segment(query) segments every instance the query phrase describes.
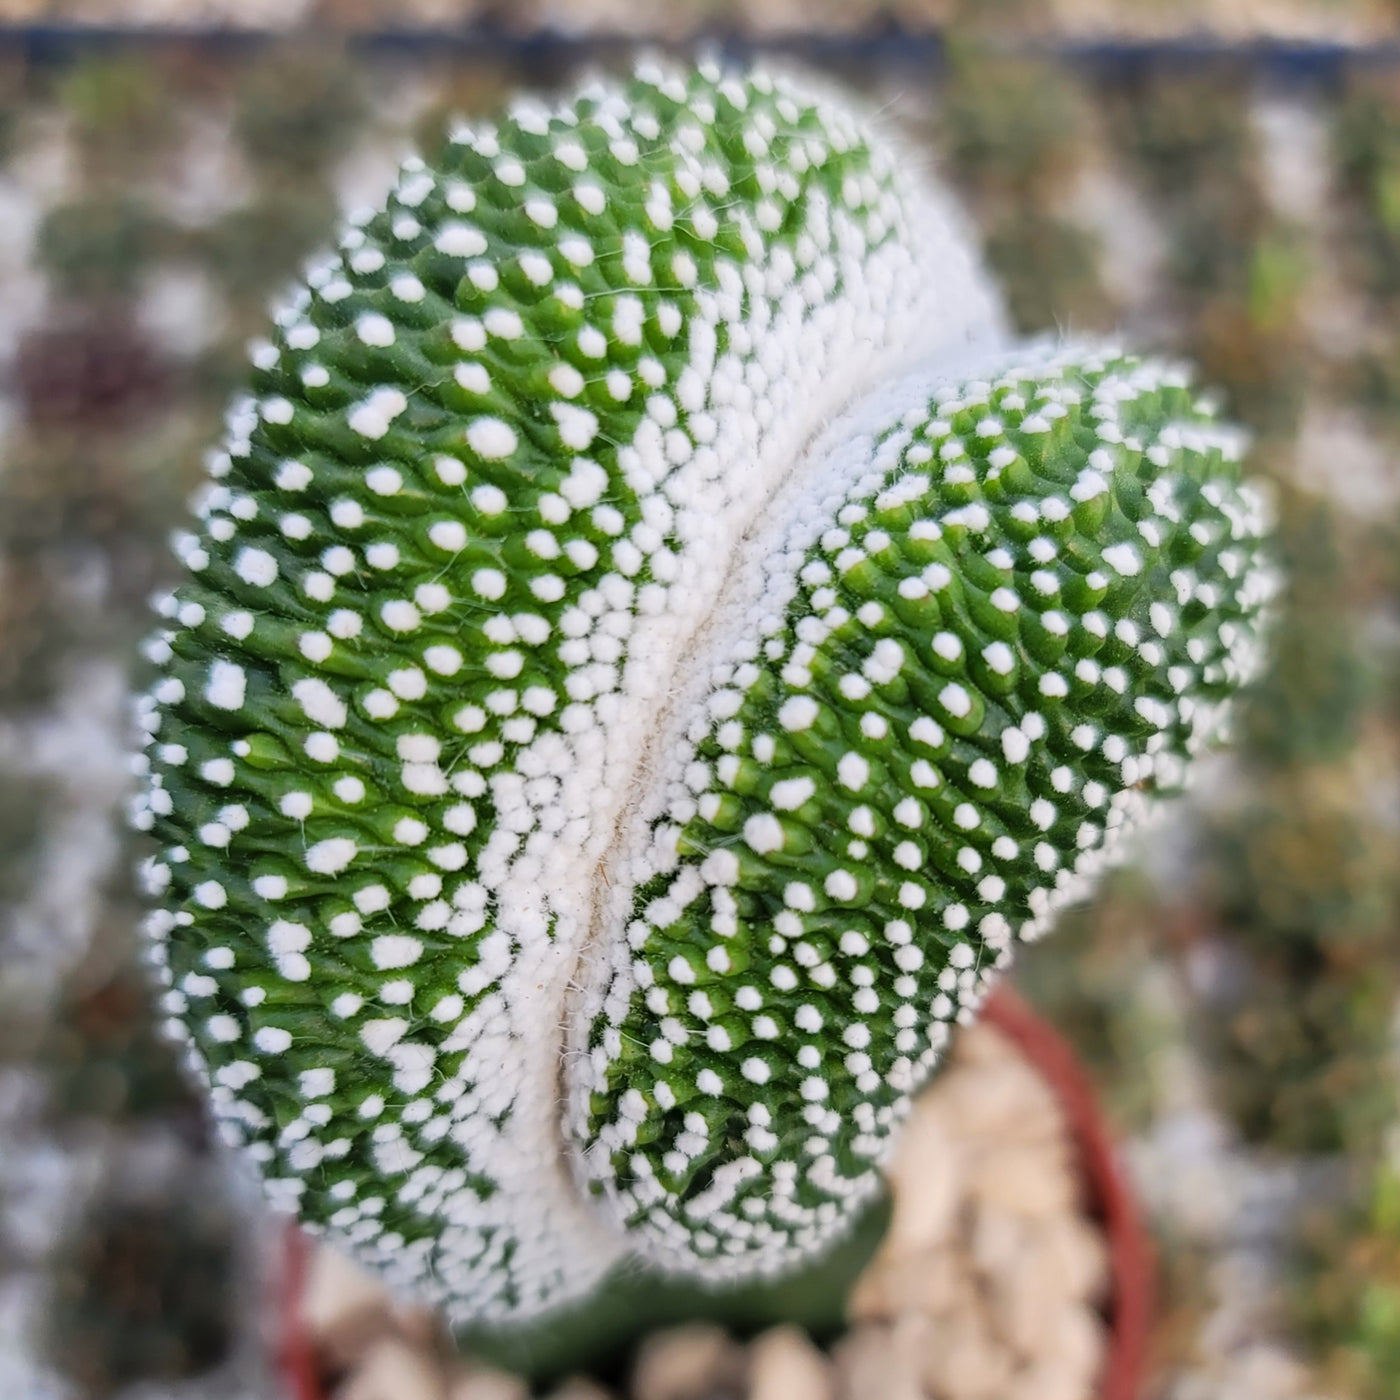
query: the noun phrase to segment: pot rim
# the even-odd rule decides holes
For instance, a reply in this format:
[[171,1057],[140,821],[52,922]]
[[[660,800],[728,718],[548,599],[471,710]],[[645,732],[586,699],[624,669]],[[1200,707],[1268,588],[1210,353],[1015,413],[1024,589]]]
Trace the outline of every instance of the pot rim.
[[989,994],[980,1018],[1012,1040],[1050,1086],[1062,1106],[1076,1147],[1088,1201],[1104,1232],[1108,1251],[1110,1286],[1107,1302],[1108,1346],[1098,1386],[1099,1400],[1135,1400],[1143,1384],[1155,1299],[1155,1264],[1152,1248],[1135,1195],[1101,1111],[1098,1094],[1079,1058],[1061,1034],[1004,981]]

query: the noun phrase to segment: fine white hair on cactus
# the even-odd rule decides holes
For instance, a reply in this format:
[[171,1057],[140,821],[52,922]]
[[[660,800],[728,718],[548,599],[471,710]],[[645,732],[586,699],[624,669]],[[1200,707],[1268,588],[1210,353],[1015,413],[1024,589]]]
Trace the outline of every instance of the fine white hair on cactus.
[[1152,791],[1173,789],[1258,659],[1257,620],[1275,584],[1257,546],[1265,520],[1235,466],[1239,438],[1215,424],[1179,369],[1092,350],[1011,349],[955,209],[839,106],[783,79],[644,67],[629,85],[593,85],[563,108],[520,107],[497,128],[457,131],[439,167],[410,159],[383,211],[356,219],[283,311],[210,466],[200,529],[174,541],[188,572],[145,651],[164,674],[138,707],[152,758],[134,820],[163,844],[144,869],[153,960],[180,1000],[167,1024],[208,1086],[224,1136],[259,1165],[272,1200],[461,1320],[521,1320],[583,1293],[628,1251],[692,1277],[728,1280],[790,1268],[837,1236],[866,1198],[907,1101],[1016,939],[1034,939],[1118,852]]

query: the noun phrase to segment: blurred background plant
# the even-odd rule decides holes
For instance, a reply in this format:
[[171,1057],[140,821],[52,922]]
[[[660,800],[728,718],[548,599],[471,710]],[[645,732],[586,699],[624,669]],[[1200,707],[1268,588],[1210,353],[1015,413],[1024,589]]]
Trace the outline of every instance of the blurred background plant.
[[[531,39],[536,30],[748,33],[735,49],[803,29],[785,46],[867,89],[962,193],[1022,330],[1107,331],[1190,356],[1256,434],[1255,468],[1273,481],[1291,586],[1278,622],[1275,665],[1238,720],[1239,747],[1145,845],[1144,857],[1024,961],[1020,984],[1071,1035],[1105,1094],[1158,1227],[1165,1289],[1154,1393],[1163,1397],[1400,1396],[1400,940],[1400,59],[1363,46],[1394,17],[1382,4],[1240,5],[865,5],[546,3],[484,9],[480,43],[414,38],[413,26],[457,25],[462,6],[327,0],[278,12],[323,27],[243,40],[175,33],[121,42],[72,30],[0,31],[0,1004],[0,1394],[106,1398],[137,1382],[188,1380],[200,1395],[263,1393],[237,1282],[244,1209],[213,1163],[198,1109],[153,1027],[160,1013],[136,966],[128,844],[112,833],[123,784],[124,688],[152,589],[170,572],[164,548],[273,297],[327,235],[336,209],[377,198],[401,153],[439,139],[450,115],[489,111],[515,86],[561,87],[588,58],[623,63],[623,44]],[[1095,40],[1094,24],[1135,24],[1152,37],[1212,20],[1232,31],[1253,22],[1363,41],[1305,64],[1283,51]],[[90,20],[7,0],[0,21]],[[218,11],[151,2],[138,19],[220,18]]]

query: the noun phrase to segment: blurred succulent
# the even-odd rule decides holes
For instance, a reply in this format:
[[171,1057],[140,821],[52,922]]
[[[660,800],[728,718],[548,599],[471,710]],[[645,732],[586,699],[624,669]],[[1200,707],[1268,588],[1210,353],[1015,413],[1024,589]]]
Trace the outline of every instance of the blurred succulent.
[[1400,289],[1400,107],[1393,79],[1352,73],[1332,127],[1333,154],[1341,174],[1341,191],[1353,217],[1354,235],[1345,253],[1359,261],[1361,281],[1381,300],[1390,300]]
[[129,190],[136,177],[151,172],[181,130],[178,122],[170,120],[174,96],[168,68],[129,52],[115,57],[82,59],[60,77],[56,96],[67,120],[75,151],[83,162],[87,179],[115,194]]
[[1082,328],[1113,322],[1110,299],[1100,279],[1098,241],[1072,209],[1093,130],[1083,95],[1060,66],[1052,62],[1009,57],[992,46],[963,40],[951,44],[936,126],[948,156],[948,169],[984,231],[986,259],[1000,281],[1014,325],[1027,332],[1071,324]]
[[323,39],[308,46],[287,45],[272,48],[240,84],[235,126],[244,153],[255,166],[270,168],[292,181],[315,181],[345,150],[346,139],[364,113],[366,104],[361,72]]
[[[1143,82],[1119,81],[1107,86],[1103,129],[1149,200],[1167,238],[1165,266],[1174,314],[1186,336],[1181,342],[1210,378],[1228,393],[1235,410],[1269,438],[1282,439],[1296,431],[1306,372],[1302,293],[1310,273],[1305,238],[1272,210],[1261,174],[1263,163],[1257,127],[1250,117],[1249,87],[1234,64],[1227,62],[1188,73],[1159,73]],[[1273,452],[1266,460],[1271,467],[1284,456]]]
[[170,246],[170,232],[146,204],[130,197],[102,198],[55,206],[45,217],[37,246],[38,261],[68,293],[87,299],[110,298],[131,294],[143,272]]
[[1366,1400],[1395,1400],[1400,1372],[1400,1180],[1393,1141],[1344,1205],[1314,1211],[1304,1224],[1301,1277],[1293,1287],[1295,1312],[1314,1346],[1322,1353],[1325,1379]]
[[740,79],[707,67],[685,77],[646,67],[625,87],[593,86],[556,111],[522,102],[499,127],[457,131],[438,165],[409,160],[384,210],[348,231],[255,354],[254,395],[236,404],[193,530],[176,541],[187,571],[147,652],[163,673],[142,703],[150,777],[132,815],[162,842],[144,875],[160,906],[147,921],[171,1027],[206,1080],[225,1135],[260,1165],[271,1199],[464,1320],[524,1318],[583,1293],[628,1252],[670,1273],[719,1282],[776,1274],[813,1258],[874,1194],[891,1137],[957,1023],[973,1016],[989,979],[1119,852],[1156,792],[1175,790],[1259,657],[1258,621],[1275,587],[1259,498],[1239,477],[1240,434],[1217,423],[1180,368],[1103,351],[1010,346],[954,212],[837,104],[758,74]]

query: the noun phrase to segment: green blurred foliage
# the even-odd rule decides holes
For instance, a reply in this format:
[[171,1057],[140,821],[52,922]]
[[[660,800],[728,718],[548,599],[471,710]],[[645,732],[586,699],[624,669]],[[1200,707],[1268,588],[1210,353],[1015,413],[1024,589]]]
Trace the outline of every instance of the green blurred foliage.
[[[1243,179],[1247,190],[1253,186],[1253,149],[1245,105],[1251,86],[1249,70],[1218,62],[1189,69],[1174,66],[1150,71],[1130,70],[1117,80],[1104,80],[1099,96],[1111,120],[1107,128],[1112,139],[1130,153],[1145,185],[1160,197],[1188,202],[1224,196]],[[1220,255],[1228,260],[1232,249],[1221,247]]]
[[169,229],[147,202],[127,193],[111,197],[85,198],[50,209],[44,220],[37,242],[39,260],[65,294],[77,298],[130,295],[135,292],[140,274],[173,248]]
[[1367,1400],[1394,1400],[1400,1393],[1400,1173],[1391,1159],[1376,1170],[1364,1203],[1341,1211],[1317,1211],[1310,1220],[1304,1248],[1304,1281],[1298,1291],[1299,1313],[1312,1343],[1327,1356],[1323,1379],[1332,1390]]
[[961,39],[950,44],[934,136],[944,151],[948,173],[959,185],[983,228],[987,260],[1002,282],[1013,321],[1024,331],[1101,328],[1111,326],[1116,312],[1099,276],[1098,244],[1091,232],[1070,216],[1076,179],[1093,133],[1093,118],[1082,91],[1057,64],[1007,54],[975,40]]
[[1045,204],[1060,195],[1078,167],[1089,116],[1081,91],[1058,64],[1002,53],[968,39],[949,44],[938,131],[951,171],[983,195],[1015,198],[1028,203]]
[[[0,552],[5,564],[0,594],[0,711],[35,710],[52,701],[71,666],[88,655],[120,644],[130,649],[145,626],[144,600],[164,566],[157,563],[148,534],[162,516],[152,508],[146,481],[130,463],[132,423],[89,411],[32,435],[12,452],[0,480]],[[101,588],[107,595],[106,608],[99,618],[83,602],[85,590]],[[116,355],[116,373],[142,375],[142,364]],[[52,357],[56,366],[73,370],[73,359],[63,353]],[[72,405],[67,392],[52,407],[56,415]],[[140,390],[147,408],[157,383]],[[31,364],[39,351],[30,343]]]
[[1355,398],[1388,422],[1392,432],[1400,432],[1400,282],[1400,81],[1393,74],[1364,72],[1353,76],[1344,90],[1333,126],[1333,155],[1339,174],[1344,222],[1348,235],[1341,252],[1352,278],[1367,292],[1378,312],[1376,331],[1351,371]]
[[172,90],[167,66],[150,59],[130,54],[86,59],[60,77],[56,103],[68,119],[70,133],[89,183],[124,184],[136,175],[154,170],[167,156],[179,128],[170,118],[176,95]]
[[1400,295],[1400,84],[1389,74],[1354,75],[1343,94],[1333,126],[1333,150],[1341,187],[1356,226],[1350,253],[1357,273],[1373,296],[1388,299]]
[[1400,426],[1400,347],[1380,345],[1366,349],[1346,370],[1350,385],[1350,397],[1372,414],[1387,421],[1393,431]]
[[1069,222],[1016,208],[999,217],[986,234],[986,256],[998,273],[1012,318],[1018,327],[1029,332],[1060,330],[1070,334],[1113,325],[1113,308],[1098,274],[1098,245],[1092,233]]
[[1281,482],[1275,493],[1278,521],[1275,548],[1286,581],[1272,638],[1270,667],[1244,706],[1239,734],[1252,763],[1271,770],[1287,769],[1294,762],[1338,760],[1357,744],[1364,708],[1373,697],[1375,678],[1368,670],[1357,629],[1337,626],[1337,615],[1358,610],[1357,585],[1350,575],[1355,562],[1354,539],[1344,537],[1335,506]]
[[[26,892],[42,836],[42,802],[46,795],[44,782],[34,778],[3,774],[0,778],[0,905],[10,906]],[[4,656],[11,639],[11,622],[3,606],[5,590],[0,589],[0,661]],[[0,982],[0,1047],[4,1046],[4,986]]]
[[1394,1112],[1394,1078],[1385,1058],[1394,1003],[1394,982],[1386,971],[1364,965],[1342,970],[1332,960],[1315,958],[1312,948],[1297,950],[1294,956],[1262,956],[1250,961],[1248,979],[1235,995],[1219,998],[1199,1018],[1202,1043],[1209,1051],[1213,1083],[1220,1104],[1237,1123],[1246,1140],[1291,1154],[1375,1153]]
[[326,180],[334,163],[348,152],[360,122],[366,115],[359,73],[337,51],[332,38],[314,44],[278,46],[242,76],[237,89],[236,135],[253,166],[295,179]]
[[1262,333],[1285,332],[1294,322],[1309,271],[1308,259],[1297,236],[1285,229],[1265,229],[1254,244],[1246,278],[1249,320]]
[[254,203],[232,211],[203,234],[202,243],[209,265],[229,295],[236,301],[257,304],[285,286],[310,254],[329,243],[328,235],[339,212],[331,193],[319,184],[287,183],[260,196]]
[[203,1108],[190,1080],[176,1067],[169,1046],[157,1035],[154,991],[140,969],[129,965],[120,967],[98,985],[70,987],[45,1038],[37,1050],[37,1061],[49,1074],[51,1110],[62,1120],[95,1119],[136,1121],[153,1118],[198,1132]]
[[1054,1024],[1065,1029],[1104,1099],[1112,1122],[1124,1133],[1147,1130],[1160,1107],[1161,1089],[1154,1068],[1180,1034],[1172,1009],[1161,1004],[1159,977],[1150,969],[1170,939],[1169,916],[1157,903],[1153,888],[1140,871],[1126,868],[1110,875],[1093,903],[1069,908],[1062,916],[1052,938],[1022,951],[1016,972],[1017,985]]
[[44,1322],[49,1352],[85,1400],[105,1400],[133,1384],[182,1380],[202,1374],[223,1360],[229,1350],[234,1312],[228,1257],[230,1219],[220,1192],[181,1192],[166,1203],[99,1198],[88,1209],[61,1259]]
[[1332,965],[1342,972],[1367,969],[1389,953],[1395,914],[1392,838],[1368,812],[1360,767],[1355,761],[1329,765],[1316,764],[1257,778],[1250,786],[1247,800],[1209,826],[1210,862],[1206,895],[1213,896],[1217,914],[1230,928],[1256,944],[1261,955],[1299,959],[1298,981]]
[[[1106,167],[1135,187],[1165,241],[1164,287],[1148,289],[1174,347],[1190,355],[1260,438],[1253,465],[1278,484],[1280,558],[1288,574],[1269,671],[1237,718],[1241,747],[1232,794],[1199,835],[1199,885],[1162,894],[1140,873],[1125,871],[1022,962],[1022,982],[1073,1038],[1123,1129],[1146,1128],[1168,1094],[1184,1039],[1207,1060],[1215,1099],[1249,1140],[1270,1151],[1350,1153],[1376,1199],[1316,1225],[1298,1301],[1317,1355],[1378,1398],[1400,1395],[1400,1179],[1375,1166],[1397,1103],[1390,1026],[1400,984],[1398,835],[1376,812],[1375,787],[1400,752],[1400,663],[1376,638],[1375,619],[1400,616],[1400,516],[1358,521],[1336,503],[1294,485],[1290,436],[1311,393],[1336,394],[1400,439],[1400,80],[1375,73],[1350,73],[1328,111],[1341,198],[1340,270],[1366,300],[1367,331],[1355,352],[1320,354],[1305,321],[1319,250],[1269,208],[1262,187],[1249,72],[1225,64],[1163,67],[1100,78],[996,43],[1025,0],[1005,0],[967,15],[933,87],[932,145],[973,213],[1017,324],[1025,330],[1110,328],[1122,313],[1101,272],[1103,251],[1077,200],[1085,174]],[[228,392],[246,376],[246,339],[264,330],[267,302],[333,234],[338,169],[362,138],[382,129],[380,73],[328,42],[279,44],[202,67],[180,52],[118,56],[0,82],[0,168],[21,147],[30,111],[60,115],[72,135],[77,175],[38,231],[36,259],[48,277],[52,318],[24,344],[16,379],[25,414],[0,486],[0,542],[7,564],[0,600],[0,709],[42,706],[71,659],[96,646],[126,653],[147,622],[144,597],[169,571],[164,547]],[[195,1298],[216,1267],[215,1231],[182,1196],[162,1214],[108,1202],[80,1233],[53,1325],[55,1342],[95,1396],[124,1376],[184,1373],[219,1353],[216,1332]],[[194,1136],[193,1105],[128,971],[70,988],[63,1032],[43,1043],[63,1121],[169,1121]],[[174,226],[157,192],[194,109],[230,116],[233,143],[251,181],[250,198],[195,229]],[[552,88],[567,76],[438,53],[414,60],[438,93],[413,119],[414,135],[431,152],[456,116],[490,113],[517,87]],[[222,335],[175,366],[137,315],[149,274],[179,260],[203,269],[222,298]],[[0,790],[0,893],[19,888],[38,833],[38,795],[8,779]],[[1162,1265],[1172,1307],[1163,1346],[1185,1352],[1207,1285],[1199,1259],[1170,1249]],[[102,560],[111,584],[100,634],[62,590],[76,558]],[[1230,970],[1183,1011],[1168,994],[1206,954]],[[173,1244],[187,1230],[195,1243],[186,1259]]]
[[1278,224],[1267,207],[1260,184],[1258,148],[1249,113],[1252,88],[1246,74],[1222,63],[1197,70],[1171,70],[1101,86],[1107,139],[1152,201],[1155,213],[1169,235],[1168,271],[1184,349],[1199,362],[1204,378],[1227,389],[1233,410],[1258,431],[1285,436],[1294,430],[1307,373],[1305,340],[1298,322],[1299,301],[1310,268],[1296,232]]

